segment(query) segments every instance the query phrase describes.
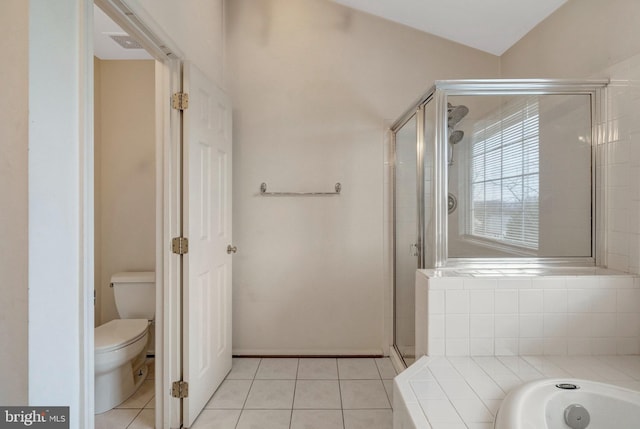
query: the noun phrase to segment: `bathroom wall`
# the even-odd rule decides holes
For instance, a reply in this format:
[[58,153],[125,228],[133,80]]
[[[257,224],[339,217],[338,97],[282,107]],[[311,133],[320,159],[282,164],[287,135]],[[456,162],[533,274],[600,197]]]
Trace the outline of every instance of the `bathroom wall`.
[[223,75],[224,35],[224,0],[191,0],[187,2],[177,2],[169,0],[123,0],[139,16],[144,18],[147,24],[156,23],[152,27],[153,31],[165,41],[170,41],[177,46],[187,60],[194,64],[219,86],[224,87]]
[[640,3],[636,0],[570,0],[532,30],[517,43],[501,56],[501,70],[503,78],[569,78],[588,77],[632,56],[640,52],[640,39],[638,35],[637,23],[640,18]]
[[[388,253],[389,207],[383,193],[389,183],[389,148],[384,143],[385,128],[437,79],[498,77],[497,57],[322,0],[266,1],[235,0],[227,2],[227,76],[234,107],[234,240],[239,252],[234,257],[234,348],[236,353],[381,353],[386,350],[390,325]],[[257,195],[262,181],[273,191],[329,191],[337,181],[344,185],[341,196],[322,198],[268,198]]]
[[612,268],[635,273],[640,273],[640,89],[640,39],[637,27],[640,17],[640,3],[634,0],[618,0],[607,2],[595,0],[570,0],[504,54],[501,58],[502,76],[506,78],[527,77],[598,78],[611,78],[607,98],[609,122],[598,124],[605,143],[599,149],[604,164],[598,171],[599,180],[597,186],[606,191],[599,194],[605,198],[605,214],[607,218],[607,265]]
[[7,0],[0,3],[0,26],[6,33],[0,40],[0,49],[9,61],[3,61],[0,65],[0,166],[0,200],[2,204],[0,211],[0,271],[2,279],[0,310],[0,358],[0,405],[22,405],[27,403],[28,369],[28,326],[27,281],[28,277],[27,226],[28,219],[27,206],[28,79],[28,3],[21,0]]
[[155,271],[155,62],[151,60],[95,60],[95,227],[95,285],[97,293],[96,317],[98,325],[118,317],[110,281],[111,274],[122,271]]

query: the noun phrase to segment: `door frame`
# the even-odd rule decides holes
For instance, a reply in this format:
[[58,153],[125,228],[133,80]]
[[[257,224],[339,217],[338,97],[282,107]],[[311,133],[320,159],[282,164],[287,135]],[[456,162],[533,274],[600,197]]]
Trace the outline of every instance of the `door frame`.
[[[130,35],[135,38],[155,59],[156,178],[156,247],[155,252],[156,270],[156,301],[155,334],[156,341],[155,372],[155,425],[157,429],[181,427],[181,400],[170,396],[172,381],[181,379],[182,366],[181,339],[181,258],[168,251],[172,237],[180,236],[182,217],[181,192],[182,186],[182,170],[181,147],[182,132],[180,111],[171,108],[170,103],[171,94],[182,91],[182,63],[184,56],[156,22],[146,13],[137,0],[93,0],[97,5]],[[84,369],[88,390],[94,392],[94,365],[86,365]],[[93,59],[93,43],[85,43],[85,55]],[[86,417],[92,424],[93,404],[85,404],[85,412],[92,414]],[[87,121],[93,121],[93,105],[87,105]],[[87,335],[93,340],[93,326],[87,326]],[[87,33],[92,34],[93,28],[92,17],[91,24]],[[93,282],[86,284],[88,289],[93,287]],[[91,358],[93,362],[93,349],[90,349]],[[84,323],[94,323],[92,318]]]

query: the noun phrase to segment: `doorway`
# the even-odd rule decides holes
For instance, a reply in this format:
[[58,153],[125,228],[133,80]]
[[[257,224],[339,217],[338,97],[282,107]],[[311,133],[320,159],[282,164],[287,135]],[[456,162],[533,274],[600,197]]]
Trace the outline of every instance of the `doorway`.
[[[122,272],[156,272],[156,87],[156,61],[143,47],[98,7],[94,6],[94,221],[95,327],[115,319],[126,318],[118,307],[112,284],[112,275]],[[156,345],[154,320],[149,327],[149,340],[136,367],[141,375],[135,375],[135,392],[127,399],[113,408],[95,416],[96,426],[118,427],[125,423],[147,428],[155,428],[155,368]],[[99,397],[103,392],[95,392]]]

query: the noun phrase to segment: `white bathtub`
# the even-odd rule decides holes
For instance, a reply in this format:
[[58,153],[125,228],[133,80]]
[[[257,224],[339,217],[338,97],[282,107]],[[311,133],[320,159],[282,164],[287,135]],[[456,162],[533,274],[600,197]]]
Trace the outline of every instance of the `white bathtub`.
[[[572,427],[592,429],[615,429],[640,428],[640,392],[598,382],[575,379],[544,379],[526,383],[514,389],[505,397],[497,413],[494,425],[494,429],[566,429]],[[572,417],[574,426],[569,426],[565,421],[566,410],[575,404],[584,408],[574,407]],[[576,389],[566,389],[572,385],[576,386]],[[566,385],[564,390],[556,385]],[[586,419],[590,420],[588,425],[584,426]],[[584,417],[586,411],[589,417]]]

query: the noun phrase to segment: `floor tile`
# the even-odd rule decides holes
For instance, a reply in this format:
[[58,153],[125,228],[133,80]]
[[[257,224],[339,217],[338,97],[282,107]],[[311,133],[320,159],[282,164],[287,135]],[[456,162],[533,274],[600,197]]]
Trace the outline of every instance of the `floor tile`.
[[153,358],[147,358],[146,362],[145,362],[148,368],[148,371],[146,379],[149,380],[153,380],[155,377],[155,359]]
[[136,417],[132,423],[126,429],[155,429],[155,409],[143,409]]
[[235,429],[241,412],[241,410],[214,410],[206,409],[205,408],[191,427],[191,429]]
[[397,375],[392,363],[389,358],[376,358],[375,361],[379,372],[382,379],[386,380],[387,379],[393,379]]
[[240,416],[236,429],[289,429],[291,416],[291,411],[287,410],[243,410]]
[[139,409],[144,408],[154,395],[155,391],[155,385],[153,380],[145,380],[136,392],[129,398],[121,404],[116,407],[119,408],[137,408]]
[[339,379],[379,379],[381,378],[374,360],[373,358],[339,358],[337,361],[338,365]]
[[343,409],[373,409],[390,408],[390,403],[381,380],[340,380]]
[[383,384],[390,404],[393,409],[393,380],[383,380]]
[[298,362],[298,358],[262,358],[255,377],[257,379],[276,379],[280,380],[289,379],[296,379],[297,374]]
[[340,410],[293,410],[290,429],[344,429],[342,411]]
[[393,415],[391,410],[344,410],[344,425],[345,429],[392,429],[393,425]]
[[95,429],[125,429],[135,418],[140,411],[139,409],[113,409],[103,413],[95,415]]
[[233,358],[232,369],[225,379],[248,379],[250,380],[254,378],[260,362],[261,358]]
[[294,403],[294,409],[341,409],[341,400],[338,380],[297,380],[296,385]]
[[242,409],[247,398],[253,380],[225,380],[220,386],[205,407],[208,409]]
[[338,379],[337,362],[336,358],[305,358],[299,361],[298,372],[297,379]]
[[292,409],[295,384],[295,380],[255,380],[252,385],[245,405],[245,409]]

